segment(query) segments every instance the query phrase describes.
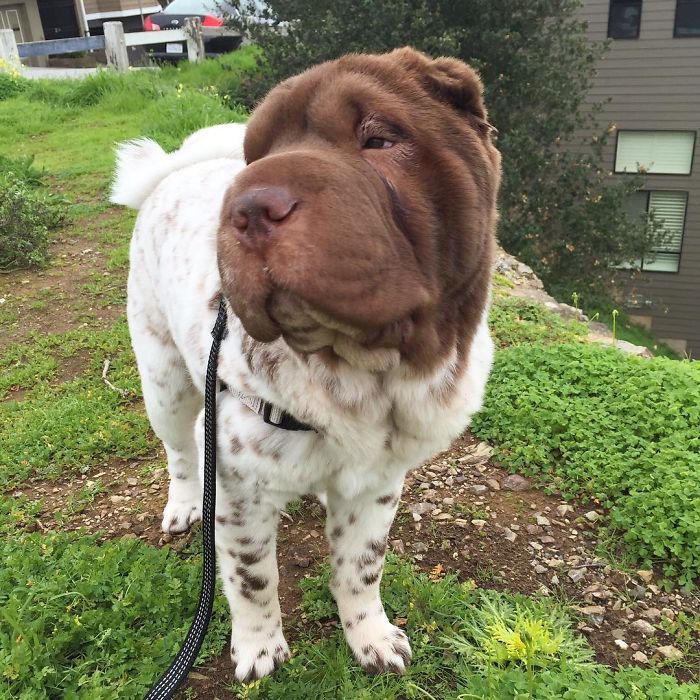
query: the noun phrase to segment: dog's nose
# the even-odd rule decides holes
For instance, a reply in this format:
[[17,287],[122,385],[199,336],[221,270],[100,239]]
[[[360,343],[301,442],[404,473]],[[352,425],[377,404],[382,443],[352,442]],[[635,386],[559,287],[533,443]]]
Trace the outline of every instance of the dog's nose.
[[234,200],[232,206],[232,221],[233,225],[240,235],[250,240],[265,238],[275,231],[292,213],[298,202],[285,187],[262,187],[246,191]]

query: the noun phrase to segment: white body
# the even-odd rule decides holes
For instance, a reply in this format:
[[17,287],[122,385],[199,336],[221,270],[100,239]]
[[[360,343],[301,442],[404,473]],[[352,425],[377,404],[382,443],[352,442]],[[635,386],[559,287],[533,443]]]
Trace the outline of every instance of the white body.
[[[280,339],[266,346],[249,338],[238,319],[229,311],[228,332],[219,355],[219,377],[231,388],[266,400],[314,426],[318,432],[292,432],[270,426],[226,390],[218,395],[218,444],[217,549],[223,583],[233,614],[232,653],[238,679],[261,677],[272,670],[289,654],[281,628],[274,546],[278,512],[290,500],[304,493],[326,492],[333,570],[332,587],[349,643],[361,664],[370,670],[402,671],[411,654],[404,634],[388,622],[378,595],[386,538],[396,510],[405,473],[446,447],[465,429],[472,414],[480,407],[494,352],[484,317],[473,339],[465,372],[455,378],[455,356],[428,376],[420,376],[399,362],[382,372],[355,368],[344,362],[332,371],[314,355],[302,359]],[[198,470],[202,462],[204,380],[220,286],[215,244],[223,195],[245,163],[239,157],[244,130],[238,125],[224,125],[200,131],[188,139],[178,153],[166,155],[154,143],[141,141],[122,150],[112,201],[141,207],[133,236],[128,291],[129,326],[142,380],[144,399],[153,428],[166,447],[171,484],[162,527],[179,532],[200,516],[201,491]],[[213,158],[223,148],[235,157]]]

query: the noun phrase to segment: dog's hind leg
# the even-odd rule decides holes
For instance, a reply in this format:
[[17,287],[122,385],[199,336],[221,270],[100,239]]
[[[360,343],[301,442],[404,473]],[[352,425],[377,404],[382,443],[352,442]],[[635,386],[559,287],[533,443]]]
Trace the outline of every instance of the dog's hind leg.
[[194,436],[194,422],[203,404],[201,394],[193,385],[188,371],[163,319],[158,318],[155,309],[147,309],[140,305],[139,298],[129,298],[129,325],[140,374],[145,405],[152,428],[163,444],[167,455],[170,480],[167,504],[163,512],[162,528],[164,532],[177,533],[185,531],[195,521],[201,519],[201,488],[198,470],[198,454]]

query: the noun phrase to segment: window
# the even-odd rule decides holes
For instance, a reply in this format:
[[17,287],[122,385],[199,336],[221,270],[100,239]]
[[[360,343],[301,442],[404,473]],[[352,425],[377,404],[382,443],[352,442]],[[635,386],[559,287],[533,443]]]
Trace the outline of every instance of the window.
[[645,271],[658,272],[678,272],[679,266],[688,196],[687,192],[671,191],[640,191],[631,195],[627,202],[626,210],[631,219],[637,220],[641,214],[646,213],[653,215],[653,220],[661,229],[661,238],[654,248],[645,253],[643,257],[629,264],[620,265],[619,268],[640,268]]
[[652,174],[690,175],[691,171],[695,141],[695,131],[632,131],[618,130],[615,164],[615,173],[635,173],[639,171]]
[[615,39],[635,39],[639,37],[640,29],[642,4],[641,0],[611,0],[609,10],[608,37]]
[[677,0],[674,29],[674,37],[680,38],[691,37],[700,37],[700,0]]

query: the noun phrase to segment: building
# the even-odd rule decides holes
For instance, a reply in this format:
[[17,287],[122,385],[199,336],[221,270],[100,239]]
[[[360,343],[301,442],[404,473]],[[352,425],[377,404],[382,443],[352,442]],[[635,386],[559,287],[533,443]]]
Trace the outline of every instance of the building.
[[645,186],[630,202],[630,213],[653,210],[656,219],[663,219],[666,234],[663,246],[647,253],[640,262],[641,270],[625,290],[626,311],[664,342],[695,359],[700,358],[700,137],[700,0],[584,0],[580,13],[587,23],[590,39],[611,41],[609,49],[598,65],[588,104],[603,103],[601,125],[614,124],[617,131],[604,150],[605,166],[619,179],[639,170],[645,173]]
[[102,23],[106,21],[122,21],[126,31],[142,31],[143,16],[160,11],[162,5],[155,0],[0,0],[0,28],[10,28],[14,30],[17,43],[82,36],[87,33],[94,34],[102,34]]

